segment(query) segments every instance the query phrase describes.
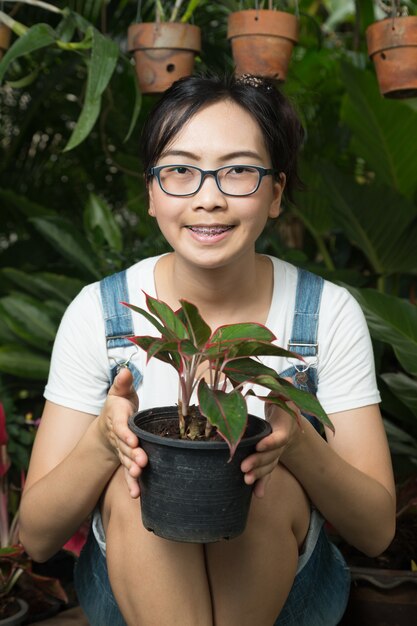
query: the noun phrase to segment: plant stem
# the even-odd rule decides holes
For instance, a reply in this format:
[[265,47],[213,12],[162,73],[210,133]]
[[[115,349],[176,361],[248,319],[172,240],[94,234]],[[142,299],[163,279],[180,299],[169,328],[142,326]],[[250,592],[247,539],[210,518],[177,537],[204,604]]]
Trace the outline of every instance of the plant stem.
[[180,436],[181,438],[185,438],[185,419],[183,413],[182,406],[182,402],[179,398],[178,406],[179,426]]
[[175,22],[178,16],[179,9],[180,9],[183,2],[183,0],[176,0],[172,12],[169,22]]
[[28,27],[23,24],[18,22],[2,11],[0,9],[0,23],[3,23],[11,29],[15,34],[19,36],[19,37],[23,35],[28,31]]
[[5,2],[9,2],[21,4],[27,4],[42,8],[51,12],[57,13],[59,14],[63,14],[63,10],[48,3],[44,2],[40,0],[4,0]]

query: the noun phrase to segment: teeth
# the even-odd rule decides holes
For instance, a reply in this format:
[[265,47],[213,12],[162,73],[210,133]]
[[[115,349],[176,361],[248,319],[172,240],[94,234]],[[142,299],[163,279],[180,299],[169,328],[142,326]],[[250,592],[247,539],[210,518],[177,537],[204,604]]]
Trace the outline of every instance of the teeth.
[[207,236],[214,236],[225,232],[231,228],[231,226],[193,226],[189,227],[193,232]]

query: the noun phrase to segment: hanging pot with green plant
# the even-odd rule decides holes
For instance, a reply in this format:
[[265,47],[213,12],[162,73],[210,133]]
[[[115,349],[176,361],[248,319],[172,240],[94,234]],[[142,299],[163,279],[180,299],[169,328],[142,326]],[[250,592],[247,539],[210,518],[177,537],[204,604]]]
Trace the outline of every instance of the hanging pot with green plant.
[[[201,32],[198,26],[187,23],[201,0],[191,0],[183,7],[183,0],[176,0],[171,8],[159,0],[155,0],[155,22],[140,22],[132,24],[128,30],[128,51],[134,54],[137,75],[140,89],[144,93],[161,93],[171,86],[173,82],[181,78],[192,74],[194,66],[195,57],[201,50]],[[141,3],[138,3],[138,20],[140,19]],[[184,9],[179,19],[180,8]]]
[[298,41],[299,27],[298,6],[296,2],[296,15],[274,9],[272,0],[268,0],[268,8],[259,8],[259,2],[255,2],[255,8],[237,11],[230,14],[228,20],[228,38],[231,43],[232,53],[235,65],[235,71],[237,75],[248,74],[265,77],[283,82],[286,78],[293,48]]
[[[295,357],[296,355],[276,345],[273,333],[264,326],[254,323],[241,323],[221,326],[213,332],[192,303],[182,300],[177,312],[161,301],[146,295],[148,311],[132,305],[128,306],[151,322],[159,333],[159,337],[148,336],[132,337],[132,341],[147,352],[148,358],[154,357],[173,366],[179,377],[178,406],[153,408],[134,414],[128,424],[150,459],[140,477],[142,521],[145,527],[163,538],[185,542],[206,543],[237,536],[244,531],[251,499],[252,487],[245,484],[240,465],[244,458],[255,451],[256,443],[272,431],[266,420],[248,414],[246,396],[254,396],[266,402],[278,405],[299,421],[299,410],[314,415],[332,429],[332,424],[319,403],[312,395],[296,388],[275,371],[258,360],[261,356]],[[287,405],[290,400],[297,406]]]
[[370,25],[366,32],[368,53],[374,64],[381,94],[388,98],[403,99],[417,97],[417,16],[407,16],[407,7],[401,7],[401,0],[391,0],[390,4],[378,0],[378,4],[389,16]]

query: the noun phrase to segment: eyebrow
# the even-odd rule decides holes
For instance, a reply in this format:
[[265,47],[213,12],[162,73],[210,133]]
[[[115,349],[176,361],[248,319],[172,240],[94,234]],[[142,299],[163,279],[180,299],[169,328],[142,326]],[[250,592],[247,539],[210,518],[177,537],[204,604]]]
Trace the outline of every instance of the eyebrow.
[[[261,160],[260,156],[257,152],[249,150],[239,150],[221,156],[220,161],[227,162],[233,159],[243,157],[253,158]],[[161,155],[162,157],[171,156],[178,156],[188,158],[197,161],[201,160],[201,157],[194,153],[184,150],[179,150],[173,149],[165,152]]]

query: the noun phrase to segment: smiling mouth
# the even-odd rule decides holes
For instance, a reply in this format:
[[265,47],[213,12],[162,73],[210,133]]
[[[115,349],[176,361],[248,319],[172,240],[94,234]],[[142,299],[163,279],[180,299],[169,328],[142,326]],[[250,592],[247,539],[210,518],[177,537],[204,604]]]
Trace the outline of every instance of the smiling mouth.
[[197,234],[208,237],[212,237],[217,236],[234,228],[234,226],[228,225],[215,225],[211,226],[187,226],[188,229]]

